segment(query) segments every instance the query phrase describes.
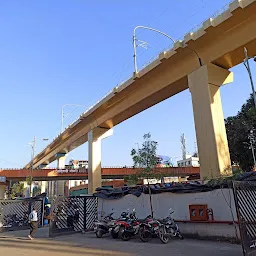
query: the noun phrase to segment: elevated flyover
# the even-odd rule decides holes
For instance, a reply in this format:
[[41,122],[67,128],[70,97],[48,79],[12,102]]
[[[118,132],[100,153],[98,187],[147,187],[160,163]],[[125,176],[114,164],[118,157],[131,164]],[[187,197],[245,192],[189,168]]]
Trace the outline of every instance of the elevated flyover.
[[[230,173],[230,159],[222,108],[219,87],[233,80],[232,74],[227,70],[242,62],[244,58],[244,46],[250,55],[256,55],[256,0],[236,0],[224,8],[221,13],[216,14],[204,22],[194,30],[185,35],[183,40],[177,41],[172,48],[161,53],[154,61],[134,75],[127,81],[115,88],[94,106],[82,114],[79,119],[70,125],[60,134],[40,153],[33,160],[33,166],[46,165],[57,159],[59,154],[65,154],[89,140],[89,185],[91,179],[93,186],[88,190],[93,191],[100,183],[101,178],[100,173],[101,158],[98,138],[103,135],[105,131],[110,131],[112,127],[156,104],[172,96],[189,88],[192,96],[193,107],[198,146],[200,158],[201,172],[202,177],[214,177]],[[30,169],[31,162],[24,167]],[[198,55],[201,59],[203,64],[199,62]]]

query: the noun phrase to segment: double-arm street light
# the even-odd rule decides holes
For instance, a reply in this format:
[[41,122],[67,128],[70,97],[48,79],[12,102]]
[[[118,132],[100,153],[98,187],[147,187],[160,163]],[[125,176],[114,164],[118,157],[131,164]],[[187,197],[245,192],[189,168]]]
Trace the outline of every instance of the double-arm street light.
[[[134,62],[134,71],[136,75],[138,73],[137,60],[137,49],[136,51],[137,46],[136,41],[137,41],[136,34],[136,30],[140,28],[150,30],[160,34],[166,37],[172,41],[174,45],[175,41],[172,37],[165,33],[161,31],[150,27],[144,26],[138,26],[134,28],[133,33],[133,46],[134,56],[133,54]],[[197,57],[200,65],[201,67],[203,64],[203,63],[197,52],[191,48],[187,46],[186,47],[186,48],[193,52]]]
[[78,104],[66,104],[62,106],[61,113],[61,132],[65,131],[64,130],[64,119],[65,115],[64,112],[64,108],[67,106],[72,106],[81,107],[85,107],[85,106]]

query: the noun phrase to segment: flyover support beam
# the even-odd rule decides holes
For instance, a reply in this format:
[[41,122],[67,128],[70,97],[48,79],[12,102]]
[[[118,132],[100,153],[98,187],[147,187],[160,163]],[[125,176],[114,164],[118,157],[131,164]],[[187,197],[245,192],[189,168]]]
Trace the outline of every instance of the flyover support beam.
[[[41,181],[41,193],[48,193],[49,196],[49,182],[45,181]],[[41,169],[48,168],[48,164],[43,164],[39,167],[43,168]]]
[[46,193],[48,189],[47,186],[47,181],[41,181],[41,193]]
[[[60,196],[64,196],[65,194],[65,182],[67,181],[63,180],[57,180],[59,181],[55,181],[54,188],[54,195]],[[64,169],[65,167],[66,154],[62,156],[57,159],[57,169]]]
[[197,140],[200,160],[200,175],[202,179],[206,179],[229,175],[232,174],[230,157],[228,144],[225,126],[220,93],[220,86],[233,81],[233,74],[227,70],[219,67],[212,64],[208,64],[201,67],[197,70],[188,75],[188,79],[189,87],[192,97],[193,108]]
[[113,133],[113,129],[101,128],[98,127],[93,129],[88,133],[88,187],[88,194],[92,194],[95,192],[96,188],[101,186],[102,181],[101,168],[101,143],[102,139],[106,138],[112,135]]

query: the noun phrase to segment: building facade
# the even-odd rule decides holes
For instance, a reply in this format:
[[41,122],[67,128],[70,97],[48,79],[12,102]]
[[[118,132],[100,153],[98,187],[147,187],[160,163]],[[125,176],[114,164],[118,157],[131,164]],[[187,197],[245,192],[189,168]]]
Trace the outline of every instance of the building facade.
[[178,167],[198,167],[200,166],[199,157],[195,157],[190,155],[186,155],[186,158],[178,161],[177,162]]

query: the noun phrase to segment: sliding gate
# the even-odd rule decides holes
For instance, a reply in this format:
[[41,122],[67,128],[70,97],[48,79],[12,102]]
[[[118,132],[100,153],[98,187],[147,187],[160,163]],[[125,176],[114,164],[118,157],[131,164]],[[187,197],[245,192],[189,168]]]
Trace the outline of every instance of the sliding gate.
[[63,234],[70,234],[76,232],[92,230],[94,221],[97,219],[97,201],[98,203],[97,197],[91,196],[87,196],[69,197],[60,197],[53,200],[51,215],[50,236],[52,237],[57,236]]
[[244,255],[247,256],[256,256],[256,182],[251,182],[244,181],[240,182],[234,182],[233,184],[234,194],[237,212],[239,223],[241,237]]
[[40,228],[43,224],[44,206],[44,200],[42,199],[33,199],[7,200],[1,199],[0,202],[0,232],[13,231],[25,229],[29,229],[29,221],[28,217],[30,213],[34,207],[37,209],[39,221],[39,226]]

